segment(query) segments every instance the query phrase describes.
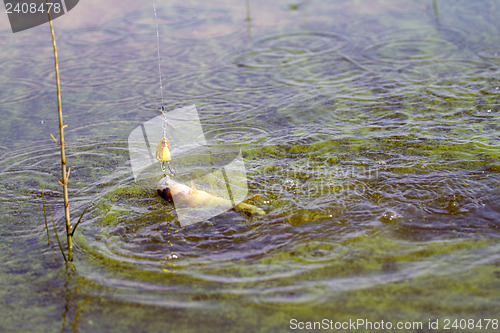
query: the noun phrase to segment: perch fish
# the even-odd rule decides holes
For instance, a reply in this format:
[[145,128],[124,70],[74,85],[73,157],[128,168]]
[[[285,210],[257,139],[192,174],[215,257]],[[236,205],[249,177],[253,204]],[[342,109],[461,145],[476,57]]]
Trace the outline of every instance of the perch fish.
[[[166,176],[160,180],[157,187],[157,191],[160,196],[170,202],[173,202],[173,197],[175,197],[178,203],[185,207],[206,207],[212,205],[232,205],[230,200],[216,196],[205,191],[196,189],[193,182],[191,182],[191,187],[177,182],[173,180],[168,176]],[[265,211],[258,207],[247,203],[240,202],[235,206],[240,210],[251,214],[266,215]]]

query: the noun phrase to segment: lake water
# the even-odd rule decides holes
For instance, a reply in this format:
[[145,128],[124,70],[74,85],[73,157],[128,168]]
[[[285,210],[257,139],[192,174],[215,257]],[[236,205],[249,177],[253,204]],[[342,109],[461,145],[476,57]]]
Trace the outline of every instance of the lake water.
[[[133,129],[156,116],[161,105],[154,20],[152,2],[108,1],[104,5],[88,0],[54,22],[59,55],[70,181],[70,210],[75,221],[86,206],[90,206],[75,234],[75,261],[66,267],[50,227],[48,243],[42,206],[41,187],[62,235],[63,217],[59,151],[49,134],[59,134],[51,39],[48,24],[13,35],[5,21],[0,36],[0,259],[0,331],[81,332],[109,331],[254,332],[290,331],[292,318],[299,322],[356,320],[423,323],[400,332],[435,332],[428,323],[438,321],[440,331],[457,319],[473,320],[467,331],[497,331],[492,320],[486,330],[486,319],[500,319],[500,20],[500,2],[490,1],[261,1],[246,1],[157,1],[165,103],[167,111],[194,104],[198,109],[206,138],[220,152],[241,149],[247,172],[249,195],[262,194],[257,204],[268,213],[264,216],[251,216],[233,211],[182,229],[171,206],[158,197],[154,188],[134,183],[126,140]],[[360,325],[358,332],[382,331]]]

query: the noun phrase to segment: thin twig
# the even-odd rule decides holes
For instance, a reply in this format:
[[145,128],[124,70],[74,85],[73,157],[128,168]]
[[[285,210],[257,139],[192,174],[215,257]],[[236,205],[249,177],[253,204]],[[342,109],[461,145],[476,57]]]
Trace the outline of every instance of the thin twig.
[[75,225],[74,225],[71,236],[73,236],[76,230],[76,229],[80,223],[82,219],[83,216],[87,210],[89,206],[86,206],[79,219]]
[[50,211],[53,223],[54,232],[56,236],[57,241],[59,246],[59,248],[62,254],[65,261],[66,262],[68,262],[68,260],[64,252],[60,239],[58,235],[57,229],[54,217],[52,211],[51,207],[49,205],[49,211]]
[[59,147],[60,144],[59,143],[51,133],[50,135],[55,142]]
[[42,187],[42,199],[44,215],[45,225],[46,230],[47,234],[48,244],[46,245],[50,245],[51,241],[50,240],[49,232],[47,220],[46,208],[44,196],[43,184]]

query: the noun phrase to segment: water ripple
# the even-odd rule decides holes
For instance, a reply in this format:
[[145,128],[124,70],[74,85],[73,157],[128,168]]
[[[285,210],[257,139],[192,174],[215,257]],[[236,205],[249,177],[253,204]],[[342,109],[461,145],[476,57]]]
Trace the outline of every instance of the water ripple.
[[469,67],[471,70],[464,69],[460,72],[457,68],[455,77],[453,75],[454,71],[450,69],[448,73],[440,76],[434,76],[435,80],[429,83],[425,91],[430,94],[442,99],[446,99],[461,100],[465,102],[480,98],[484,100],[490,99],[495,103],[500,93],[500,82],[497,72],[493,72],[486,67],[478,65],[474,67]]
[[297,32],[280,35],[270,36],[261,39],[255,42],[251,50],[237,57],[235,61],[236,65],[256,69],[284,67],[308,60],[308,59],[323,53],[332,52],[340,49],[347,44],[344,37],[338,35],[319,32]]
[[477,51],[477,55],[486,60],[491,61],[496,63],[500,62],[500,49],[488,48],[489,49],[485,49]]
[[438,62],[432,61],[424,61],[416,63],[407,64],[384,70],[381,74],[395,78],[402,79],[407,82],[422,85],[442,82],[457,83],[458,80],[465,80],[473,78],[488,72],[490,67],[487,63],[479,61],[474,61],[467,59],[454,59],[450,60],[442,60]]
[[311,306],[324,300],[327,294],[325,287],[319,285],[317,286],[310,286],[304,285],[302,286],[286,286],[270,288],[261,293],[256,298],[257,303],[266,307],[277,309]]
[[231,68],[216,68],[218,69],[206,73],[199,78],[199,85],[204,88],[207,88],[215,92],[226,91],[234,92],[249,91],[267,91],[274,86],[269,74],[259,73],[253,71],[241,69],[235,70]]
[[76,31],[68,31],[61,36],[61,40],[73,46],[80,47],[101,46],[105,45],[108,46],[114,43],[118,43],[127,37],[127,32],[123,30],[110,28],[106,28],[94,26],[95,27],[90,27]]
[[[0,163],[0,177],[2,200],[12,200],[21,201],[28,200],[33,203],[42,203],[41,193],[43,185],[47,197],[59,196],[63,193],[57,181],[59,177],[60,167],[57,162],[60,162],[59,148],[52,142],[42,141],[23,149],[4,154]],[[72,144],[67,151],[67,157],[71,164],[72,170],[72,176],[70,186],[70,196],[77,201],[88,199],[88,194],[99,185],[93,181],[89,181],[100,174],[109,172],[109,168],[117,165],[119,161],[123,161],[123,148],[116,147],[115,144]]]
[[0,103],[5,105],[8,104],[14,104],[31,100],[41,95],[42,90],[39,83],[30,80],[22,79],[18,79],[11,84],[5,85],[0,92]]
[[269,134],[266,129],[255,126],[232,126],[227,128],[219,128],[208,130],[204,132],[204,136],[207,140],[216,144],[219,146],[222,145],[236,145],[240,146],[260,144],[268,138]]
[[347,254],[348,250],[340,244],[334,243],[322,242],[314,241],[312,242],[304,243],[294,247],[292,251],[295,260],[306,263],[323,263],[341,259],[343,257]]
[[[166,28],[172,29],[173,28],[187,26],[191,25],[202,20],[197,14],[195,9],[184,7],[174,6],[169,8],[163,7],[157,7],[156,10],[158,25],[161,32],[165,32]],[[110,22],[108,26],[123,26],[122,28],[133,26],[134,27],[133,31],[142,31],[145,33],[149,33],[155,29],[154,19],[151,9],[145,9],[140,11],[134,11],[128,14],[125,19],[121,18],[115,21]]]
[[247,121],[252,118],[257,107],[249,103],[240,101],[239,102],[235,102],[223,99],[209,98],[204,98],[197,101],[196,105],[200,116],[200,120],[204,123],[212,125],[218,124],[223,125],[229,125],[233,126],[236,124],[243,124]]
[[[232,210],[204,222],[181,228],[174,207],[159,197],[153,187],[133,182],[126,142],[118,140],[143,121],[159,114],[160,99],[151,9],[132,13],[99,29],[94,27],[68,33],[62,38],[72,56],[60,60],[62,75],[70,78],[64,85],[70,93],[63,99],[72,107],[68,119],[68,159],[71,167],[70,188],[71,212],[73,216],[90,206],[75,237],[77,275],[84,277],[82,295],[168,308],[226,309],[226,300],[277,310],[297,309],[331,301],[343,290],[362,295],[364,287],[378,292],[409,281],[441,283],[435,276],[465,271],[498,261],[499,195],[498,130],[499,98],[498,48],[482,48],[469,59],[463,32],[445,26],[390,30],[374,37],[369,44],[358,45],[333,30],[266,35],[244,49],[245,39],[240,30],[246,22],[235,22],[227,10],[174,7],[158,9],[166,76],[164,82],[167,109],[196,103],[208,141],[223,152],[242,149],[247,169],[249,195],[260,194],[254,203],[268,212],[266,216],[250,216]],[[0,176],[1,234],[8,250],[22,256],[46,247],[41,198],[41,185],[58,223],[62,221],[59,150],[52,141],[28,141],[20,134],[17,145],[25,147],[12,152],[0,145]],[[12,106],[41,94],[36,83],[22,80],[0,91],[0,103]],[[36,69],[37,61],[21,57],[1,62],[18,77]],[[27,260],[4,256],[9,273],[21,276],[32,268]],[[36,50],[51,46],[35,34],[29,36],[29,48],[14,42],[17,57],[34,45]],[[4,128],[31,130],[35,115],[28,122],[9,116]],[[53,88],[54,77],[50,66],[41,66],[42,83]],[[28,248],[9,248],[15,239],[30,240]],[[151,166],[152,179],[161,178],[159,165]],[[32,110],[52,98],[48,94],[32,105]],[[33,257],[36,262],[49,251],[42,249]],[[37,126],[31,135],[36,138],[43,130]]]
[[463,32],[447,27],[442,27],[438,30],[424,26],[417,29],[392,29],[376,37],[377,41],[368,46],[364,49],[363,54],[366,58],[379,62],[388,63],[411,63],[415,61],[446,58],[452,56],[463,43]]
[[[427,230],[430,237],[433,231],[439,229],[441,233],[468,232],[472,222],[467,220],[467,216],[477,213],[491,206],[496,186],[489,186],[484,183],[484,179],[493,177],[493,175],[472,172],[471,174],[458,177],[449,171],[411,177],[411,183],[407,175],[404,186],[401,180],[393,179],[382,183],[372,192],[380,203],[385,202],[391,202],[395,204],[393,208],[399,209],[403,218],[398,225],[420,230],[419,234],[423,236]],[[490,221],[484,220],[480,223],[476,220],[473,224],[484,231],[496,227]]]
[[[232,21],[227,10],[221,9],[210,9],[200,12],[200,8],[195,8],[175,6],[169,7],[157,7],[157,18],[160,35],[167,39],[200,40],[204,38],[214,38],[229,35],[243,28],[244,24]],[[124,25],[124,28],[134,26],[133,34],[146,35],[151,36],[151,33],[155,31],[155,26],[152,17],[151,10],[135,11],[127,16],[125,21],[119,21],[111,26]]]
[[282,69],[274,79],[278,82],[294,86],[306,86],[304,87],[318,86],[322,87],[325,86],[342,87],[353,83],[365,81],[366,69],[342,56],[331,56],[315,57],[310,61],[298,67],[289,67]]
[[[64,80],[64,86],[71,87],[87,87],[98,88],[103,86],[107,86],[120,81],[126,80],[126,78],[123,74],[123,69],[121,65],[117,63],[110,63],[96,57],[92,57],[90,58],[86,58],[84,62],[80,59],[70,59],[69,63],[63,62],[58,66],[60,66],[63,79],[67,77],[74,78],[71,80]],[[46,86],[54,87],[55,75],[53,68],[47,67],[46,71],[44,74]]]

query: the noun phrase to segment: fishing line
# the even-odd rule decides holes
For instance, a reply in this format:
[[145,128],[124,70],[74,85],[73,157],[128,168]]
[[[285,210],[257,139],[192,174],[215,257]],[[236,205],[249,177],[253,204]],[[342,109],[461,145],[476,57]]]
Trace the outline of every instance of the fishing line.
[[[159,30],[157,16],[156,6],[154,0],[153,0],[153,4],[155,23],[156,31],[157,51],[158,64],[159,78],[161,97],[161,103],[162,107],[161,110],[164,115],[165,115],[164,104],[164,99],[162,81],[161,62],[160,47],[160,43]],[[165,133],[165,129],[164,127],[164,131]]]
[[161,63],[160,44],[159,29],[155,1],[153,0],[154,17],[155,21],[156,33],[157,48],[158,68],[160,88],[161,98],[161,110],[163,118],[162,124],[163,136],[158,145],[156,151],[156,157],[158,161],[160,161],[162,170],[165,176],[167,175],[167,167],[172,175],[176,175],[170,164],[171,156],[170,151],[170,147],[169,142],[166,135],[167,123],[167,119],[164,104],[164,100],[162,80]]

